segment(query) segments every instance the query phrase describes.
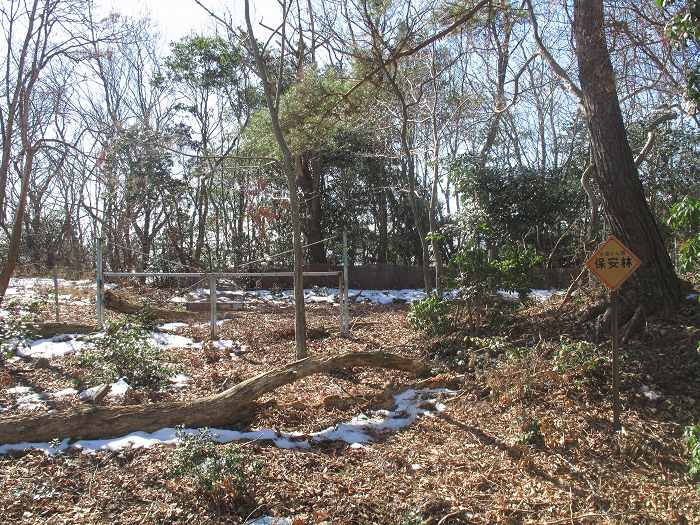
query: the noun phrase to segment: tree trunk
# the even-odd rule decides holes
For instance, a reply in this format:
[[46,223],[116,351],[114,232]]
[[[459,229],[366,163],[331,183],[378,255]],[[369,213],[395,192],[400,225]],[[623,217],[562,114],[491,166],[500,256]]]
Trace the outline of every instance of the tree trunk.
[[[276,141],[282,153],[282,167],[286,176],[290,201],[290,212],[292,223],[294,260],[295,331],[296,352],[299,359],[307,356],[305,325],[304,292],[303,285],[303,263],[304,265],[300,214],[295,173],[297,164],[284,135],[279,119],[279,98],[282,88],[281,83],[283,75],[279,75],[276,84],[272,85],[268,71],[268,67],[258,46],[254,33],[250,16],[250,0],[244,0],[244,13],[247,32],[249,52],[253,55],[255,61],[257,74],[261,80],[266,102],[270,116],[272,128]],[[282,25],[282,42],[285,40],[284,32],[286,28],[286,22]],[[281,59],[283,64],[285,60],[283,47]],[[282,18],[286,20],[286,5]]]
[[295,324],[295,335],[296,355],[298,359],[305,358],[308,354],[306,343],[305,324],[305,312],[303,276],[304,255],[303,250],[300,211],[295,175],[291,168],[293,162],[285,162],[290,199],[290,211],[292,222],[294,261],[294,280]]
[[0,443],[44,442],[56,439],[72,438],[91,439],[119,436],[136,431],[152,432],[163,428],[184,425],[191,427],[211,427],[229,425],[246,421],[255,413],[255,400],[266,393],[311,375],[350,369],[356,367],[372,367],[400,370],[416,374],[424,373],[427,369],[424,362],[410,359],[385,352],[352,352],[322,360],[304,359],[244,381],[220,393],[189,401],[115,407],[89,407],[45,414],[38,416],[15,416],[0,418]]
[[622,290],[623,296],[631,297],[633,303],[641,302],[651,310],[657,310],[666,315],[674,315],[680,300],[680,286],[656,223],[645,198],[631,149],[628,142],[616,89],[614,73],[604,35],[602,0],[574,0],[574,23],[573,27],[583,102],[587,118],[595,169],[593,173],[601,193],[605,212],[613,231],[642,261],[642,265]]
[[1,305],[8,287],[10,278],[14,272],[18,260],[21,243],[22,228],[25,212],[29,187],[29,181],[32,171],[34,156],[34,150],[27,147],[25,164],[23,168],[22,180],[18,206],[15,215],[14,223],[8,249],[7,261],[0,274],[0,305]]
[[323,243],[318,242],[322,240],[322,219],[321,196],[321,163],[319,158],[310,158],[302,156],[300,158],[301,165],[297,171],[300,176],[299,181],[301,185],[304,198],[304,207],[307,211],[306,230],[306,234],[307,244],[311,244],[308,249],[310,263],[326,263],[326,248]]
[[429,209],[429,219],[431,238],[431,243],[434,257],[435,271],[435,288],[437,297],[442,299],[442,285],[441,281],[442,265],[441,243],[437,236],[437,216],[438,194],[439,172],[439,153],[440,145],[438,135],[437,124],[434,120],[433,125],[434,136],[433,153],[433,175],[432,188]]

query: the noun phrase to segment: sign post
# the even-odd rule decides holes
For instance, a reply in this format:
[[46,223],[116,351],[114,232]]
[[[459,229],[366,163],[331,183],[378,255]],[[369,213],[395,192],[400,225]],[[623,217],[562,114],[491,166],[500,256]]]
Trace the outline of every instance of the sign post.
[[613,411],[613,427],[616,431],[620,429],[619,362],[619,300],[617,290],[639,267],[641,263],[640,259],[618,239],[614,235],[610,235],[607,240],[602,243],[585,263],[587,268],[602,282],[609,292],[611,315],[610,325],[611,330]]

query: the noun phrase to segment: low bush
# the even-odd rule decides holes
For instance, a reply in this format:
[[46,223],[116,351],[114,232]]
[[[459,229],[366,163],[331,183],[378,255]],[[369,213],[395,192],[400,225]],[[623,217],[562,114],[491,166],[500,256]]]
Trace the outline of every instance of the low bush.
[[187,433],[181,427],[177,432],[178,443],[170,458],[171,475],[178,478],[187,478],[199,492],[212,496],[221,496],[225,494],[239,497],[247,494],[254,479],[259,474],[262,467],[262,463],[248,454],[239,446],[223,446],[216,443],[212,434],[208,429],[201,429],[195,433]]
[[410,326],[415,329],[423,332],[429,336],[445,335],[449,331],[451,326],[450,313],[450,303],[435,296],[431,296],[427,298],[412,304],[407,318]]
[[676,234],[681,235],[681,242],[678,257],[678,267],[681,272],[691,273],[696,275],[700,274],[700,199],[696,199],[690,196],[686,196],[671,206],[671,213],[669,222]]
[[168,383],[168,378],[175,374],[176,370],[166,363],[163,351],[149,341],[149,332],[139,320],[134,318],[125,317],[117,321],[108,322],[104,337],[94,339],[93,348],[83,353],[80,357],[81,366],[89,369],[88,378],[91,382],[102,383],[111,383],[123,377],[132,387],[160,388]]
[[559,349],[554,359],[554,367],[556,371],[561,373],[574,372],[578,372],[588,376],[598,375],[608,360],[606,345],[598,345],[585,341],[576,341],[563,337],[560,340]]
[[507,245],[502,247],[495,259],[489,259],[485,249],[467,246],[454,256],[450,262],[451,267],[458,273],[457,281],[462,289],[474,288],[471,295],[494,295],[497,289],[501,289],[518,293],[521,300],[526,299],[531,287],[531,270],[543,262],[543,258],[530,247],[525,248],[515,245]]
[[[700,480],[700,424],[691,426],[687,426],[684,431],[684,436],[689,455],[689,474],[694,481]],[[697,488],[700,494],[700,484]]]

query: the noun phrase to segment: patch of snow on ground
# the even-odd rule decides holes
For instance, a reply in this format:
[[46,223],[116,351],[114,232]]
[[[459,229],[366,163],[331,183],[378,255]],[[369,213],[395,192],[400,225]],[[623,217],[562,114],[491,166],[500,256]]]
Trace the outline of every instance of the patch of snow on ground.
[[44,394],[40,394],[34,391],[31,387],[23,386],[18,386],[5,390],[9,394],[18,395],[15,401],[17,409],[28,410],[38,410],[46,407],[45,402],[46,397]]
[[531,289],[530,293],[530,297],[531,297],[541,302],[545,302],[552,298],[552,296],[558,293],[561,293],[561,290],[553,289]]
[[236,348],[240,345],[232,340],[215,340],[217,341],[212,341],[212,345],[215,349],[222,350],[228,350]]
[[22,386],[19,386],[11,388],[5,390],[9,394],[25,394],[32,391],[32,387]]
[[658,401],[662,396],[658,393],[652,390],[646,385],[642,385],[640,388],[641,391],[644,396],[651,401]]
[[166,323],[159,326],[158,327],[159,330],[176,330],[180,328],[184,328],[190,326],[186,323],[182,322],[172,322],[170,323]]
[[[394,410],[378,410],[368,415],[360,414],[347,423],[342,423],[319,432],[313,433],[307,436],[297,432],[279,432],[269,429],[246,431],[239,431],[224,429],[210,429],[213,439],[220,444],[236,441],[255,441],[270,440],[279,448],[290,449],[308,449],[317,442],[341,440],[347,443],[354,448],[360,447],[372,442],[377,434],[392,432],[411,425],[419,416],[429,416],[446,409],[433,395],[440,393],[451,393],[445,389],[418,390],[410,389],[393,397],[396,404]],[[145,448],[158,444],[173,444],[177,442],[176,428],[164,428],[153,433],[135,432],[118,438],[91,440],[81,440],[70,444],[68,438],[54,448],[47,443],[23,443],[0,445],[0,454],[28,449],[39,449],[49,453],[61,452],[71,447],[81,450],[85,453],[94,453],[101,450],[118,450],[129,447],[134,448]],[[184,429],[190,435],[199,431],[195,429]]]
[[[121,377],[118,381],[109,385],[109,391],[105,396],[109,398],[116,398],[123,397],[132,387]],[[101,384],[96,386],[88,388],[79,393],[80,399],[84,401],[94,400],[98,392],[105,384]]]
[[[411,303],[425,299],[427,295],[423,290],[415,289],[383,290],[370,290],[348,289],[348,297],[351,303],[360,303],[386,305],[401,303]],[[217,291],[217,302],[228,302],[232,301],[231,297],[235,295],[235,301],[243,303],[247,300],[261,300],[279,305],[293,304],[293,290],[282,290],[274,292],[264,289],[243,291]],[[305,302],[312,303],[321,303],[336,304],[340,301],[338,288],[322,288],[305,289]],[[209,302],[209,290],[203,288],[192,291],[185,296],[172,299],[173,302]],[[554,289],[547,290],[541,289],[531,289],[530,296],[534,299],[541,302],[547,301],[555,294],[562,291]],[[518,301],[518,293],[499,290],[498,293],[507,300]],[[445,298],[455,298],[456,290],[445,291]]]
[[159,332],[152,332],[149,338],[150,342],[155,345],[170,349],[171,348],[194,347],[201,346],[196,343],[190,338],[174,334]]
[[18,397],[16,401],[18,408],[28,410],[36,410],[44,408],[46,406],[44,402],[45,400],[45,395],[34,392],[32,392],[25,395]]
[[[563,292],[557,289],[531,289],[529,294],[529,298],[536,300],[540,302],[545,302],[552,298],[556,294]],[[497,290],[498,295],[508,301],[519,301],[519,293],[512,291],[501,290]]]
[[171,383],[172,388],[186,388],[191,380],[189,376],[180,373],[168,379]]
[[75,353],[84,347],[87,343],[81,340],[75,339],[81,336],[77,334],[64,334],[48,339],[42,339],[30,341],[27,346],[20,346],[17,351],[17,355],[26,358],[38,358],[43,357],[49,359],[63,356]]
[[60,390],[56,392],[50,393],[48,395],[53,398],[56,399],[60,399],[78,394],[77,390],[73,388],[68,388],[66,389]]
[[110,392],[106,397],[121,397],[125,395],[131,387],[122,377],[116,383],[111,384]]
[[244,525],[292,525],[293,521],[289,518],[282,517],[262,516],[251,521],[247,521]]

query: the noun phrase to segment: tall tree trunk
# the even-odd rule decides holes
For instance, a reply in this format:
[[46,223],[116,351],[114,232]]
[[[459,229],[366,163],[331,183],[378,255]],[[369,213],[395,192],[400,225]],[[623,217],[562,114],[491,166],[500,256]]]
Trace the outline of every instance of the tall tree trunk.
[[429,209],[429,222],[431,238],[431,243],[433,252],[435,268],[435,286],[437,297],[442,298],[442,292],[441,277],[442,269],[441,244],[438,238],[437,225],[438,190],[439,178],[439,156],[440,144],[438,127],[437,122],[437,92],[435,95],[436,99],[432,117],[433,143],[433,173],[432,188]]
[[307,213],[306,228],[306,236],[307,244],[313,244],[308,248],[309,258],[309,262],[316,263],[326,263],[326,250],[324,244],[319,242],[322,238],[321,181],[321,163],[319,157],[313,157],[299,156],[301,165],[297,169],[299,176],[298,180],[301,184],[304,200],[304,207]]
[[10,279],[15,269],[18,260],[21,243],[22,225],[24,218],[29,188],[29,182],[32,171],[32,167],[35,153],[33,149],[29,148],[26,151],[26,158],[23,170],[19,201],[15,215],[14,223],[8,249],[7,261],[0,274],[0,305],[1,305],[8,287]]
[[[266,103],[269,111],[273,133],[282,153],[282,167],[287,180],[290,202],[290,212],[292,224],[294,260],[295,333],[296,353],[299,359],[305,358],[308,354],[306,343],[303,277],[303,254],[301,224],[295,171],[297,164],[284,135],[279,119],[279,97],[281,93],[281,72],[275,85],[271,83],[268,67],[263,57],[255,37],[250,16],[250,0],[244,0],[244,11],[249,51],[254,57],[257,74],[262,82]],[[282,42],[285,42],[286,21],[282,26]],[[281,63],[285,60],[285,50],[283,46],[281,54]],[[282,18],[286,20],[286,4]]]
[[622,294],[636,302],[642,302],[648,308],[671,316],[676,310],[680,300],[680,286],[656,223],[645,198],[631,149],[628,142],[616,89],[615,77],[604,35],[603,0],[575,0],[573,28],[583,101],[587,119],[595,168],[593,175],[601,192],[604,210],[614,233],[642,260],[642,265],[631,280],[630,284],[624,286]]

